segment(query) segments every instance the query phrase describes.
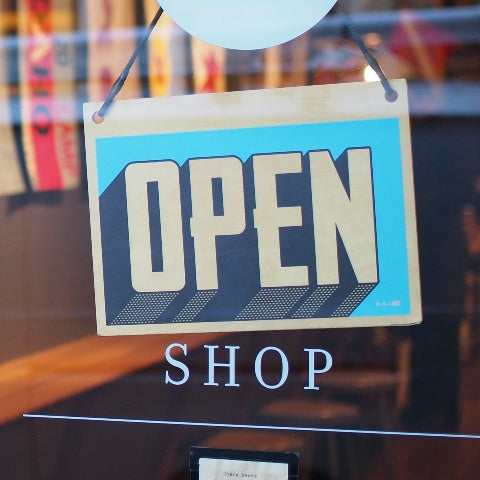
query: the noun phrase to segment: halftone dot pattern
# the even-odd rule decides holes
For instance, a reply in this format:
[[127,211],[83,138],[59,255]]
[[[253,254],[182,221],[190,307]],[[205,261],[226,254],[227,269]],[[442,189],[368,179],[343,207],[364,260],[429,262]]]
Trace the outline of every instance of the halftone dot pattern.
[[238,320],[245,320],[278,319],[285,318],[286,315],[308,290],[308,287],[281,287],[277,288],[262,288],[248,304],[239,314],[236,318]]
[[161,314],[177,296],[179,292],[164,292],[160,293],[143,293],[135,295],[114,320],[111,325],[122,325],[145,324],[149,324],[154,323]]
[[197,292],[190,300],[173,320],[173,323],[188,322],[192,321],[210,301],[213,297],[217,294],[218,290],[203,290]]
[[377,284],[373,283],[371,284],[360,284],[356,286],[353,290],[332,314],[332,317],[348,317],[366,297],[373,289]]
[[322,286],[317,288],[297,310],[292,316],[292,318],[310,318],[314,316],[318,309],[322,307],[324,304],[338,288],[338,285],[330,285],[328,286]]

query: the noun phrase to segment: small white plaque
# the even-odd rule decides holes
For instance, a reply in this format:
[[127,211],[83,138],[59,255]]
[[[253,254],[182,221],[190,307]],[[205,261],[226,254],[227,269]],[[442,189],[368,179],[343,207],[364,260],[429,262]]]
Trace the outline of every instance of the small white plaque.
[[199,461],[199,480],[288,480],[288,464],[284,463],[278,463],[254,461],[233,460],[227,459],[201,458]]

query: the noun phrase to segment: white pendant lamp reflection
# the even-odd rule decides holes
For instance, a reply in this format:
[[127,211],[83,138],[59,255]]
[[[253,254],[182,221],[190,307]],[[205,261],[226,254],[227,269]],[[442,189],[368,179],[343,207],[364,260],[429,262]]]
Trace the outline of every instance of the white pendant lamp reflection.
[[242,50],[248,50],[265,48],[283,43],[296,37],[308,30],[321,20],[335,4],[337,0],[157,0],[160,5],[176,23],[190,34],[210,43],[223,47]]

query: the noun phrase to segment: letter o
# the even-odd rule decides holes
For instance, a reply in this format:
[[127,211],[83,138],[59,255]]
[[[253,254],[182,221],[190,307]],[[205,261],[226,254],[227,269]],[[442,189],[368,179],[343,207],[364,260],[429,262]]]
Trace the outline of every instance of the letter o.
[[[286,381],[288,376],[289,370],[289,365],[287,357],[283,351],[276,347],[269,346],[262,349],[257,355],[255,361],[255,374],[258,381],[262,386],[268,389],[276,389],[282,386]],[[270,385],[265,382],[262,375],[262,363],[263,355],[269,350],[277,352],[280,356],[282,363],[282,374],[280,379],[278,383],[274,385]]]

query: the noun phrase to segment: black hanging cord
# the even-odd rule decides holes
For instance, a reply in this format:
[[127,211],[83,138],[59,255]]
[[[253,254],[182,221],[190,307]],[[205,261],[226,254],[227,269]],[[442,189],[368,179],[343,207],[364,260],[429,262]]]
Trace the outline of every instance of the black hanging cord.
[[[138,43],[134,51],[122,72],[112,86],[107,97],[99,110],[93,114],[93,120],[97,123],[102,123],[107,112],[116,96],[123,86],[125,81],[129,75],[130,69],[137,57],[147,41],[151,33],[164,11],[162,7],[159,7],[158,11]],[[385,90],[385,97],[387,101],[394,102],[398,97],[398,93],[392,88],[378,62],[374,56],[369,51],[361,37],[353,27],[346,15],[341,12],[339,12],[353,39],[359,47],[368,63],[378,76]]]
[[398,93],[394,90],[390,84],[377,60],[370,52],[363,41],[361,37],[355,29],[345,14],[341,12],[339,12],[343,20],[349,31],[352,38],[356,43],[370,66],[375,72],[379,78],[385,91],[385,99],[390,102],[395,102],[398,97]]
[[162,7],[159,8],[153,19],[141,38],[136,47],[125,67],[117,79],[112,86],[107,97],[99,110],[93,114],[93,118],[96,123],[100,123],[103,122],[104,118],[114,99],[122,88],[129,74],[131,68],[134,62],[150,36],[151,33],[164,11]]

